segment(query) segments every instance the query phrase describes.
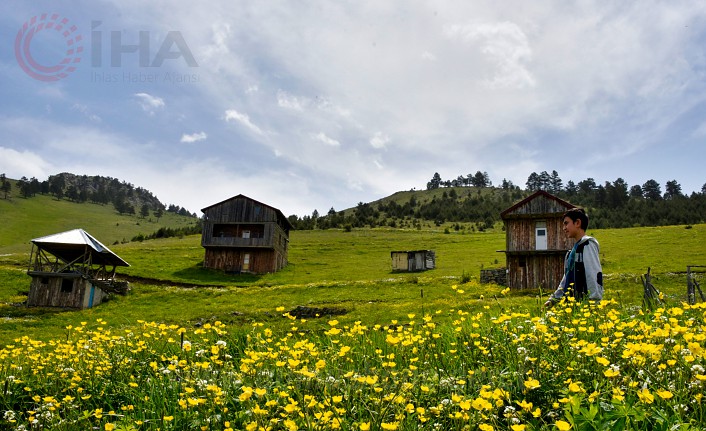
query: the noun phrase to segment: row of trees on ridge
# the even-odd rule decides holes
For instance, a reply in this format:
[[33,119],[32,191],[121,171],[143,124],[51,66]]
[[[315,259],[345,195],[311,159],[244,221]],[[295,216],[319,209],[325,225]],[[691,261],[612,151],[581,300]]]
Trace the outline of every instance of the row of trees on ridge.
[[[578,182],[570,180],[564,183],[557,171],[530,174],[523,189],[505,178],[494,188],[487,172],[478,171],[474,174],[461,175],[451,180],[444,180],[436,172],[427,184],[427,191],[412,191],[407,202],[391,197],[372,203],[359,203],[354,209],[338,212],[333,208],[321,216],[316,209],[311,216],[302,217],[292,216],[288,219],[298,229],[304,229],[371,226],[406,227],[420,226],[423,221],[432,222],[438,225],[446,222],[473,223],[473,228],[480,230],[495,226],[500,220],[500,213],[521,199],[538,190],[544,190],[575,205],[586,207],[591,217],[591,227],[598,228],[706,223],[706,183],[699,192],[695,192],[688,196],[683,193],[681,185],[675,180],[667,181],[664,189],[655,179],[650,179],[641,184],[630,185],[622,178],[600,184],[592,177]],[[443,189],[442,193],[434,192],[439,189]]]
[[[147,217],[152,213],[157,219],[161,218],[165,211],[189,217],[197,217],[196,214],[189,213],[186,209],[176,205],[164,206],[152,193],[145,189],[115,178],[99,176],[81,176],[68,173],[63,173],[49,176],[47,180],[41,181],[34,177],[29,179],[23,176],[15,184],[22,198],[31,198],[39,194],[52,196],[59,200],[64,199],[78,203],[84,203],[88,202],[105,205],[112,204],[118,213],[134,215],[139,214],[142,218]],[[5,200],[11,196],[12,184],[5,174],[0,174],[0,190]]]

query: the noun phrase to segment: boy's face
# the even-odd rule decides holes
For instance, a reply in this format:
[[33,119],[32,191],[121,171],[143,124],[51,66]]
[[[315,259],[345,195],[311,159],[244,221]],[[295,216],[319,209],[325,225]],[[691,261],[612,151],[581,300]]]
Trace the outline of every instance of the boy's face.
[[576,240],[580,240],[582,238],[583,234],[581,226],[581,221],[578,219],[574,221],[569,217],[564,217],[563,222],[563,230],[568,237]]

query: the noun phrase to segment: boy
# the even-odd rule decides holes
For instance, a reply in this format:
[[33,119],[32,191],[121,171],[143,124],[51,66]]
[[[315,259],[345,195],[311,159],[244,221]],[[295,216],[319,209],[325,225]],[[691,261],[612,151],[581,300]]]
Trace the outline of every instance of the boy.
[[566,235],[576,241],[572,249],[567,255],[565,262],[565,273],[557,289],[543,306],[550,308],[559,301],[565,295],[572,295],[577,301],[588,297],[589,300],[598,302],[602,300],[604,289],[603,290],[602,270],[599,255],[599,245],[596,239],[585,234],[588,224],[588,217],[582,208],[573,208],[564,213],[563,224],[563,229]]

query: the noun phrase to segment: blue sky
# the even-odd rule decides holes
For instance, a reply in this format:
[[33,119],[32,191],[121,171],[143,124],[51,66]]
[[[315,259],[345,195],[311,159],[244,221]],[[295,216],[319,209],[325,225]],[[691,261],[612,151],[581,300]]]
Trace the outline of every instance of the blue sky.
[[[593,178],[600,184],[622,178],[632,186],[654,178],[664,187],[666,181],[677,180],[685,193],[699,192],[706,181],[706,5],[700,2],[516,1],[319,1],[315,2],[165,1],[9,1],[0,4],[0,137],[0,171],[10,177],[33,176],[41,180],[59,172],[111,176],[151,190],[162,202],[184,206],[192,212],[241,193],[296,215],[345,209],[401,190],[422,189],[436,171],[445,179],[485,170],[496,185],[505,178],[523,187],[530,173],[557,170],[563,181]],[[67,73],[64,58],[76,69]],[[63,71],[66,76],[46,81]]]

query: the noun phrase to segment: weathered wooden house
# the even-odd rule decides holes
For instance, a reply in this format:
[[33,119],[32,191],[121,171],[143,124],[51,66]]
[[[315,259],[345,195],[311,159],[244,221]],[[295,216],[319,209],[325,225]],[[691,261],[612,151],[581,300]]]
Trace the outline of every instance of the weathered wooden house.
[[275,272],[285,267],[288,262],[289,236],[292,225],[280,210],[240,194],[233,197],[202,209],[203,215],[202,245],[205,249],[204,267],[236,273],[253,273],[258,274]]
[[553,291],[562,279],[565,253],[573,246],[573,240],[567,238],[563,232],[563,214],[569,209],[575,206],[544,191],[538,191],[502,212],[501,217],[504,222],[506,234],[506,249],[507,281],[509,287],[516,289],[541,288],[547,291]]
[[392,271],[422,271],[436,268],[435,267],[435,252],[432,250],[416,250],[412,251],[391,251],[392,267]]
[[99,304],[111,293],[124,291],[124,283],[117,284],[115,280],[116,267],[130,265],[81,228],[64,232],[31,240],[32,244],[28,274],[32,278],[27,302],[27,306],[40,306],[82,309],[89,308]]

